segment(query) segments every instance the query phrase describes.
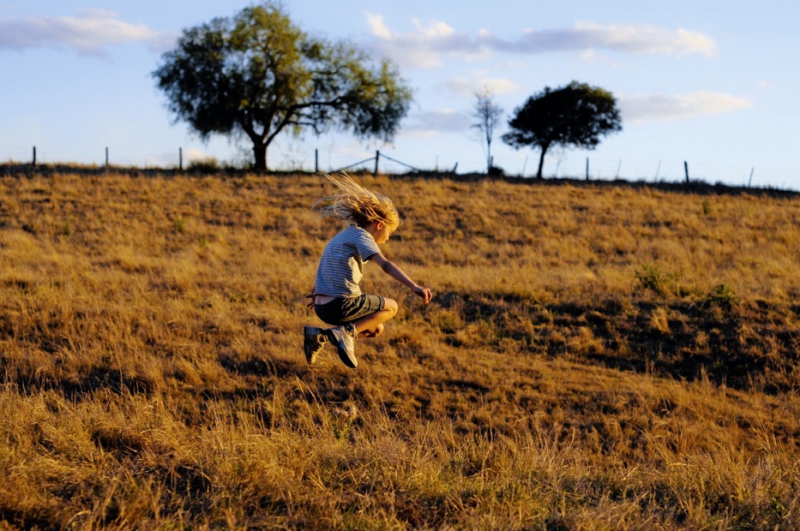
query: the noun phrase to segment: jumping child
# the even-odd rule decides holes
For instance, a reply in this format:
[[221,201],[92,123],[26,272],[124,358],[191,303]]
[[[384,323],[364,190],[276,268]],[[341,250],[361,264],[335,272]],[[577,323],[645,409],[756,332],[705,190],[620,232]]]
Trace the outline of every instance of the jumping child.
[[327,175],[328,179],[341,190],[336,195],[319,199],[312,207],[324,217],[329,216],[350,222],[349,226],[332,238],[326,246],[320,260],[313,289],[309,295],[308,307],[313,308],[320,319],[334,327],[325,329],[311,326],[304,327],[304,349],[308,364],[312,364],[327,341],[336,346],[341,361],[350,368],[358,366],[353,347],[356,338],[376,337],[384,331],[383,323],[394,317],[398,310],[397,301],[377,295],[362,294],[359,285],[363,275],[364,264],[372,260],[387,274],[409,288],[427,304],[433,298],[430,289],[419,285],[380,252],[379,246],[385,243],[400,224],[398,212],[389,198],[369,191],[356,183],[343,173],[339,180]]

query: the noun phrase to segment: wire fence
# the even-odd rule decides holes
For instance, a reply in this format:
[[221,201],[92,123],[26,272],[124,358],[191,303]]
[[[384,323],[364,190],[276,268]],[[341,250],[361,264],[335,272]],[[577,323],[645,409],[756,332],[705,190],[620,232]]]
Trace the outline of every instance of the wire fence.
[[[165,153],[143,157],[130,150],[117,151],[106,147],[101,150],[96,150],[99,155],[91,163],[79,162],[81,157],[72,156],[67,152],[32,146],[27,149],[17,145],[6,158],[8,163],[14,165],[55,165],[72,164],[92,167],[109,166],[127,166],[184,170],[197,167],[223,166],[245,168],[251,163],[245,156],[239,160],[229,161],[221,164],[213,157],[192,157],[180,147],[173,153]],[[313,172],[337,172],[347,170],[355,171],[370,170],[374,173],[400,173],[441,171],[438,167],[430,168],[419,168],[376,149],[374,156],[341,166],[332,166],[329,160],[326,168],[320,164],[319,150],[315,148],[313,156]],[[288,157],[273,168],[279,171],[311,171],[306,161]],[[450,170],[455,173],[457,164]]]
[[[760,175],[755,167],[713,166],[702,161],[696,162],[685,160],[648,160],[641,158],[613,159],[571,152],[562,152],[547,156],[543,174],[543,178],[578,179],[604,181],[623,180],[645,182],[681,182],[694,181],[748,187],[800,188],[797,184],[775,181]],[[63,164],[97,168],[106,167],[179,170],[226,168],[245,169],[249,167],[249,150],[243,150],[237,159],[219,163],[216,159],[197,155],[196,150],[176,149],[159,153],[143,154],[140,150],[103,147],[77,153],[46,146],[31,146],[13,145],[3,147],[0,156],[12,165],[54,165]],[[355,157],[356,153],[328,148],[326,162],[321,162],[321,149],[270,150],[270,155],[276,162],[269,165],[273,171],[335,172],[342,171],[393,174],[422,173],[457,173],[460,166],[463,173],[486,173],[485,155],[478,151],[461,155],[466,161],[457,161],[455,156],[441,157],[444,162],[440,164],[438,155],[426,164],[412,163],[407,159],[420,160],[419,153],[389,153],[377,149],[372,156],[361,159]],[[534,152],[527,155],[516,154],[497,163],[496,175],[531,178],[536,176],[539,155]],[[95,153],[90,162],[85,161],[86,152]]]

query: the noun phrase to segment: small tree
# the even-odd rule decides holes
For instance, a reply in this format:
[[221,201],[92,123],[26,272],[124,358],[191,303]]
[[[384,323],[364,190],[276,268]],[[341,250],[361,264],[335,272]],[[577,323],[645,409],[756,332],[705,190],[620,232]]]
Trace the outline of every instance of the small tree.
[[471,126],[479,131],[482,141],[486,141],[487,151],[487,173],[491,173],[493,164],[491,153],[491,145],[494,134],[504,111],[501,107],[494,102],[492,91],[488,88],[475,94],[476,100],[474,110],[471,116],[477,120]]
[[546,152],[553,145],[574,146],[592,149],[599,143],[601,136],[621,130],[621,120],[615,99],[611,93],[598,87],[593,87],[573,81],[566,86],[553,90],[547,87],[541,92],[530,97],[522,107],[516,109],[514,116],[507,122],[512,130],[502,136],[503,141],[517,149],[524,146],[539,147],[541,151],[537,174],[537,178],[541,179],[543,164]]
[[267,148],[277,135],[287,129],[297,134],[306,127],[319,134],[335,126],[341,130],[348,130],[360,138],[375,137],[390,141],[408,110],[412,94],[391,63],[385,60],[373,69],[368,66],[369,58],[366,53],[345,42],[333,44],[310,37],[297,28],[277,4],[267,2],[261,5],[246,8],[233,18],[217,18],[206,24],[184,30],[176,48],[162,55],[163,64],[153,72],[159,88],[165,92],[169,100],[168,109],[180,120],[184,120],[204,141],[213,133],[228,135],[245,134],[253,144],[255,170],[267,170]]

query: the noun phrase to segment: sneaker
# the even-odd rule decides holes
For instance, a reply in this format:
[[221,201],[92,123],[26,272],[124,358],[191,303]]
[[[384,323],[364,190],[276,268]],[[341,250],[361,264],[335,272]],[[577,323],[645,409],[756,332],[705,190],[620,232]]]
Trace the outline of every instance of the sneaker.
[[304,328],[304,349],[306,358],[309,365],[315,363],[317,355],[322,349],[327,341],[327,337],[324,330],[318,327],[306,326]]
[[328,337],[337,348],[338,354],[342,362],[347,366],[351,368],[356,368],[357,362],[354,352],[354,345],[357,332],[354,325],[351,323],[326,330]]

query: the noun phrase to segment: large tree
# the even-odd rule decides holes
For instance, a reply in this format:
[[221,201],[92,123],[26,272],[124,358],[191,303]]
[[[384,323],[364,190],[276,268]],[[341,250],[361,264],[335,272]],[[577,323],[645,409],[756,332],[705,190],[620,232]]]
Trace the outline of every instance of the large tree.
[[493,165],[491,153],[491,144],[493,140],[495,132],[500,122],[500,119],[504,111],[494,100],[492,91],[487,88],[475,94],[476,99],[473,113],[471,115],[476,121],[470,126],[478,130],[482,141],[485,141],[487,148],[487,173],[491,173]]
[[604,89],[573,81],[568,85],[555,89],[546,88],[541,92],[530,97],[522,107],[516,109],[508,124],[511,130],[502,136],[503,141],[518,149],[525,146],[542,149],[536,178],[541,179],[545,154],[551,146],[573,146],[590,149],[594,149],[602,136],[621,130],[621,119],[614,96]]
[[374,65],[365,52],[346,42],[331,43],[309,36],[294,25],[278,4],[268,2],[241,10],[234,18],[215,18],[211,22],[184,30],[175,49],[162,55],[162,65],[152,73],[170,101],[168,107],[178,120],[183,120],[204,140],[214,133],[229,135],[245,134],[252,142],[256,170],[267,170],[267,147],[285,129],[296,134],[306,127],[319,134],[333,127],[351,132],[360,138],[376,137],[388,141],[394,136],[411,103],[411,92],[388,59]]

